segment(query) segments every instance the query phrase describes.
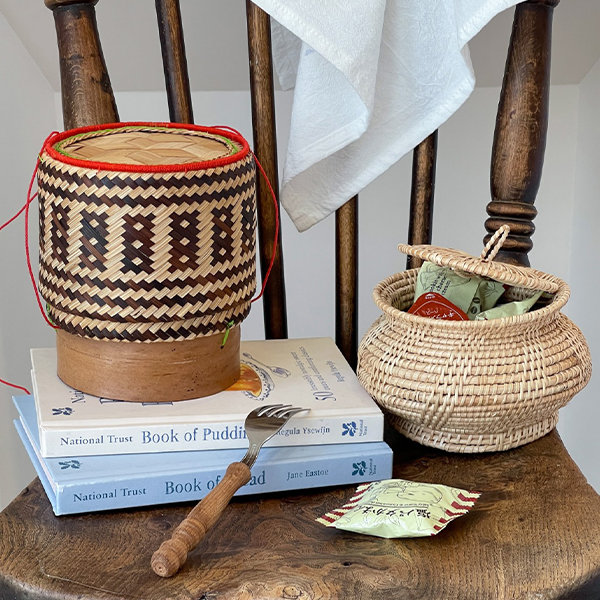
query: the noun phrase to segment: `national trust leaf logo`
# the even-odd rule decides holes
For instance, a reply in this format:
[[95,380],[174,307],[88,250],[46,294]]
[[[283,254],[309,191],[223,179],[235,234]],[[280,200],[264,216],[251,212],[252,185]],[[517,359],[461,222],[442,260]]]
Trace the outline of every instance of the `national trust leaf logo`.
[[70,469],[68,468],[79,469],[80,467],[80,462],[77,460],[73,459],[71,460],[63,461],[59,461],[58,465],[59,464],[61,468],[61,470]]
[[353,463],[353,468],[352,475],[355,476],[357,475],[362,476],[365,474],[367,468],[367,464],[364,460],[362,461]]
[[344,423],[342,426],[342,436],[346,436],[347,435],[350,437],[354,437],[355,434],[357,430],[357,425],[355,421],[350,421],[352,422]]

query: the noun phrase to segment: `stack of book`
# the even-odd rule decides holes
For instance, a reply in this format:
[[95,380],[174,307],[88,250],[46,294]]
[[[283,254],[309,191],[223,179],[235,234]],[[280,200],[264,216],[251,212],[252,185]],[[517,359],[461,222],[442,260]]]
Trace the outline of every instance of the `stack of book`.
[[95,397],[73,389],[63,383],[56,374],[56,349],[32,349],[33,396],[20,396],[13,399],[21,417],[14,423],[57,515],[198,500],[216,486],[230,463],[241,460],[248,446],[244,425],[246,415],[259,405],[283,403],[310,409],[291,418],[281,431],[265,444],[252,470],[252,479],[236,493],[242,495],[375,481],[392,477],[392,451],[383,441],[383,415],[330,338],[311,338],[286,340],[244,341],[241,345],[241,378],[229,389],[206,398],[166,403],[150,398],[147,403],[132,403]]

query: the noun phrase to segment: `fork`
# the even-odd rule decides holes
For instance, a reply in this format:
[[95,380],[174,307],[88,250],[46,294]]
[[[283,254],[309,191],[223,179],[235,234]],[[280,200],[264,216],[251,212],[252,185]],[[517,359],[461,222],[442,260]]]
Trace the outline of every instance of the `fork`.
[[197,545],[216,522],[236,491],[250,480],[252,467],[263,444],[279,431],[293,415],[309,409],[298,408],[290,405],[277,404],[258,407],[248,414],[245,421],[245,428],[249,442],[249,448],[240,462],[230,463],[223,478],[213,490],[195,506],[175,530],[170,539],[164,541],[154,553],[151,560],[151,567],[156,574],[162,577],[170,577],[176,573],[186,561],[188,553]]

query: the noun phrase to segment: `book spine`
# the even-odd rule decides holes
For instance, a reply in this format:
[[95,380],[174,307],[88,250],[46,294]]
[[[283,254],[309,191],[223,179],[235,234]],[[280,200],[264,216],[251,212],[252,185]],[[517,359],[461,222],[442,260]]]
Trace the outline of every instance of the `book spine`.
[[[155,474],[133,477],[124,477],[110,481],[102,481],[57,486],[54,512],[61,515],[136,507],[160,504],[200,500],[217,485],[223,476],[226,467],[202,469],[201,465],[196,471],[183,473]],[[297,461],[263,464],[259,460],[253,468],[251,481],[236,492],[236,496],[369,482],[390,478],[392,471],[392,452],[388,447],[368,454],[349,451],[349,455],[332,458],[326,455],[303,462]]]
[[[142,453],[247,448],[248,442],[243,425],[230,422],[218,423],[158,425],[144,427],[121,427],[69,430],[40,429],[41,454],[45,457],[62,457]],[[362,416],[304,419],[292,420],[265,445],[273,446],[319,445],[379,441],[383,440],[383,413],[374,413]]]

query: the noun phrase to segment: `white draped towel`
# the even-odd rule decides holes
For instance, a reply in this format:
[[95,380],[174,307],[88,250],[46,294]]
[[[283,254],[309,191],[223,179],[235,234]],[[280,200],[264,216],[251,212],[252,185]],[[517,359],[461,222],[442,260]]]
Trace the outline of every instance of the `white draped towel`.
[[515,4],[519,0],[253,0],[273,18],[273,55],[278,76],[283,89],[295,88],[289,142],[282,180],[281,201],[299,231],[307,229],[333,212],[428,136],[455,112],[471,93],[475,84],[467,43],[497,13]]

